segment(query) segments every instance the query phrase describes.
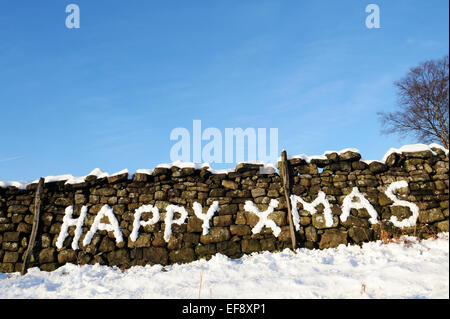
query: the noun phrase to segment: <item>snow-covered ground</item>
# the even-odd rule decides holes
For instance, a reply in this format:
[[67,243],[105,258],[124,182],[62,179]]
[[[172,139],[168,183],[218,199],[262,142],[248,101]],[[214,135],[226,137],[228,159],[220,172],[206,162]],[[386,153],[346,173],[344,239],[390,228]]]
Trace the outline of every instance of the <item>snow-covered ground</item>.
[[288,250],[277,253],[264,252],[233,260],[218,254],[208,261],[202,260],[185,265],[133,267],[123,272],[119,269],[96,265],[77,266],[69,264],[50,273],[33,268],[23,277],[19,273],[9,274],[0,274],[0,298],[146,298],[197,299],[200,291],[201,298],[257,299],[262,298],[280,299],[285,298],[388,298],[449,298],[449,233],[442,233],[438,238],[420,241],[412,237],[405,237],[398,242],[386,244],[380,241],[363,244],[362,248],[358,246],[341,246],[335,249],[317,250],[298,249],[296,254]]

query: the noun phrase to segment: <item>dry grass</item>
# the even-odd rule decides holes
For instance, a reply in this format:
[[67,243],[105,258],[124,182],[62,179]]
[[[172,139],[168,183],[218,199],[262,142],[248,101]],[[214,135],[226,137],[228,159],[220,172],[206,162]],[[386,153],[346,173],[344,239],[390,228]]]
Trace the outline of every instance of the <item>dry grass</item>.
[[405,235],[407,235],[402,231],[399,233],[395,233],[393,234],[381,228],[380,233],[380,239],[382,240],[384,244],[393,243],[402,244],[406,247],[411,247],[412,243]]
[[198,299],[201,299],[201,295],[202,283],[203,271],[201,271],[200,276],[200,283],[199,288]]
[[[393,243],[402,244],[406,247],[411,247],[413,243],[410,239],[406,238],[408,234],[402,230],[398,233],[394,233],[386,231],[385,229],[381,228],[380,231],[380,239],[384,244]],[[435,228],[431,227],[427,227],[427,225],[423,225],[422,227],[418,229],[416,224],[414,227],[414,231],[412,236],[416,238],[420,242],[423,238],[427,239],[438,240],[438,233]]]
[[361,287],[360,294],[363,295],[365,293],[366,289],[366,285],[363,283],[362,282]]

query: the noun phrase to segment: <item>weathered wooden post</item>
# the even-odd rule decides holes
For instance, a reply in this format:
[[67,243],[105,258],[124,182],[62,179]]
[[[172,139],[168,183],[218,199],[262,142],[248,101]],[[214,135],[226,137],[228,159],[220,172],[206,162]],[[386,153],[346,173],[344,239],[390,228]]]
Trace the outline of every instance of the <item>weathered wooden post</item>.
[[45,180],[44,178],[40,178],[38,186],[35,194],[34,207],[34,214],[32,230],[29,241],[27,250],[24,259],[22,267],[22,275],[26,274],[28,265],[34,245],[37,233],[39,222],[40,214],[40,210],[41,196]]
[[289,168],[289,164],[287,158],[287,154],[285,150],[283,150],[281,154],[281,168],[280,172],[283,179],[283,185],[286,203],[288,210],[288,217],[290,233],[292,245],[292,249],[295,253],[296,246],[296,242],[293,223],[291,210],[290,203],[290,189]]

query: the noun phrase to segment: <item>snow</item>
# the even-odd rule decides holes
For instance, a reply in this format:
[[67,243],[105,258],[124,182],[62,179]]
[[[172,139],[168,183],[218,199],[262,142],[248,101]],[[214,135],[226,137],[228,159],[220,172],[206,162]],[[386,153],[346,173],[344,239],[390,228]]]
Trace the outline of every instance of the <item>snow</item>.
[[314,201],[309,204],[300,197],[296,195],[292,195],[290,196],[292,211],[293,218],[293,222],[295,226],[297,231],[299,230],[300,226],[299,222],[300,220],[298,211],[297,207],[297,203],[301,203],[303,207],[303,210],[309,211],[313,215],[317,213],[316,207],[320,204],[323,204],[324,208],[324,215],[327,227],[331,227],[333,224],[333,217],[331,207],[327,199],[326,198],[326,194],[322,191],[318,191],[318,195]]
[[88,208],[86,206],[82,206],[79,218],[74,219],[72,218],[73,210],[73,206],[68,206],[65,210],[65,215],[63,219],[63,223],[56,243],[56,248],[62,248],[65,240],[68,235],[68,230],[70,226],[75,226],[76,228],[74,233],[74,237],[71,246],[74,251],[75,250],[79,249],[78,242],[82,234],[82,227],[84,222],[85,216],[86,218]]
[[201,219],[202,221],[202,234],[205,235],[209,234],[210,220],[213,216],[219,209],[219,201],[214,201],[207,211],[206,215],[202,213],[202,206],[199,202],[194,202],[193,207],[194,212],[197,218]]
[[[381,161],[375,160],[369,160],[361,159],[362,162],[369,164],[372,162],[380,162],[385,163],[386,159],[393,153],[397,153],[399,154],[404,153],[426,151],[431,151],[435,155],[437,154],[431,148],[437,148],[443,150],[447,156],[449,154],[449,150],[440,145],[436,143],[433,143],[429,145],[422,144],[417,144],[405,145],[399,148],[391,148],[386,152]],[[359,150],[355,148],[346,148],[338,151],[334,151],[330,150],[326,151],[321,155],[316,155],[310,156],[305,154],[291,155],[288,156],[288,160],[295,159],[302,159],[309,163],[314,159],[325,160],[327,159],[326,154],[336,153],[339,155],[349,151],[361,154]],[[281,157],[277,160],[280,161]]]
[[4,188],[11,187],[9,186],[15,187],[19,189],[26,189],[26,187],[29,183],[26,181],[0,181],[0,188]]
[[[184,207],[170,204],[172,205],[168,205],[166,209],[166,213],[164,221],[165,225],[164,236],[164,241],[169,242],[171,234],[172,234],[172,224],[176,224],[180,225],[184,223],[188,215],[188,213]],[[175,213],[179,213],[180,217],[179,218],[174,220],[173,218]]]
[[143,174],[152,175],[152,174],[154,170],[152,169],[140,169],[136,170],[136,173]]
[[[108,205],[104,205],[100,210],[96,216],[92,225],[90,229],[86,234],[85,238],[83,240],[83,245],[85,246],[89,245],[95,233],[99,230],[105,230],[109,232],[113,232],[115,238],[117,243],[123,242],[123,237],[120,228],[119,224],[113,212],[113,209]],[[102,223],[101,221],[105,216],[109,218],[109,223]]]
[[[323,298],[344,299],[449,299],[449,233],[441,233],[436,240],[430,239],[420,241],[412,237],[405,237],[396,242],[385,244],[381,241],[366,243],[361,246],[340,246],[336,248],[320,250],[297,249],[297,255],[287,249],[276,253],[266,252],[244,256],[239,259],[231,259],[219,254],[212,257],[209,261],[200,260],[187,264],[167,266],[156,265],[136,266],[122,272],[119,268],[97,265],[87,265],[81,266],[67,264],[53,272],[45,272],[35,268],[29,269],[27,274],[23,276],[18,273],[0,274],[0,299],[32,298],[47,299],[112,299],[194,299],[198,298],[199,292],[202,299],[216,298],[225,299],[319,299]],[[202,284],[200,289],[200,276],[202,276]]]
[[257,206],[251,201],[246,201],[244,207],[245,210],[254,214],[259,218],[259,220],[256,225],[252,229],[252,233],[255,234],[260,233],[264,226],[271,228],[275,237],[278,237],[282,229],[276,225],[274,221],[268,218],[268,217],[274,210],[279,204],[278,200],[272,198],[266,211],[260,212]]
[[[184,168],[191,168],[198,169],[207,168],[207,170],[213,174],[227,174],[235,171],[235,168],[225,169],[213,169],[209,163],[198,164],[191,162],[182,162],[178,160],[171,163],[158,164],[157,168],[167,168],[169,169],[173,167]],[[265,163],[261,161],[251,161],[249,162],[240,162],[236,164],[238,165],[243,163],[248,164],[254,164],[261,165],[259,172],[261,174],[271,174],[276,173],[277,170],[274,164],[270,163]]]
[[[155,206],[151,205],[143,205],[139,207],[139,208],[135,210],[132,233],[130,235],[130,239],[134,242],[137,240],[140,226],[144,227],[148,225],[152,225],[157,223],[159,221],[160,217],[159,209]],[[151,212],[153,215],[151,219],[147,221],[141,221],[141,215],[145,212]]]
[[393,153],[399,153],[397,154],[412,152],[430,151],[435,155],[437,154],[432,150],[430,146],[423,144],[412,144],[410,145],[406,145],[399,148],[400,149],[394,148],[390,148],[385,154],[383,158],[382,157],[382,162],[385,163],[388,157]]
[[[301,159],[309,163],[314,159],[322,160],[326,160],[327,159],[326,155],[334,153],[336,153],[339,155],[349,151],[357,153],[361,153],[358,149],[354,148],[346,148],[339,151],[332,151],[330,150],[326,151],[321,155],[317,155],[309,156],[305,154],[292,155],[288,156],[288,160],[295,159]],[[279,161],[282,160],[280,156]]]
[[404,188],[408,187],[408,183],[405,181],[399,181],[397,182],[393,182],[388,188],[385,193],[393,202],[392,206],[404,206],[409,208],[413,215],[407,219],[403,219],[402,221],[398,221],[397,216],[391,216],[390,220],[394,226],[401,228],[406,227],[410,227],[416,225],[417,220],[419,215],[419,207],[413,203],[403,200],[398,199],[395,195],[394,191],[399,188]]
[[[341,221],[345,222],[350,214],[352,208],[357,209],[366,209],[370,216],[369,223],[374,224],[378,223],[377,219],[378,215],[375,209],[370,203],[358,189],[357,187],[354,187],[351,193],[344,198],[342,206],[342,212],[340,216]],[[359,202],[352,201],[358,198]]]

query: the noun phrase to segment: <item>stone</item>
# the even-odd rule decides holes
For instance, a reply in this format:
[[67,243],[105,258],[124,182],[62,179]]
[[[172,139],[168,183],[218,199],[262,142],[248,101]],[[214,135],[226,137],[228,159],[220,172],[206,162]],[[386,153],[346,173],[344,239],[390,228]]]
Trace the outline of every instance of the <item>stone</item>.
[[310,226],[305,228],[305,236],[307,241],[316,242],[318,241],[318,237],[316,229],[312,226]]
[[210,190],[209,195],[211,197],[221,197],[225,195],[225,190],[220,188],[214,188]]
[[402,206],[390,206],[389,208],[392,215],[396,216],[399,220],[400,220],[411,217],[412,216],[412,212],[410,211],[408,207]]
[[184,246],[189,247],[197,246],[199,244],[200,236],[199,234],[189,233],[185,233],[187,232],[183,233],[183,240]]
[[258,240],[256,239],[245,239],[241,241],[242,251],[244,253],[250,253],[257,252],[261,251],[261,246]]
[[382,163],[377,161],[374,161],[369,164],[369,170],[374,174],[378,174],[384,172],[388,170],[388,166]]
[[397,165],[398,163],[400,158],[398,154],[396,153],[391,153],[387,158],[385,162],[386,165],[390,167],[393,167]]
[[137,239],[134,243],[134,247],[137,248],[150,247],[151,245],[151,234],[144,233],[140,233]]
[[200,242],[204,244],[216,243],[229,240],[231,236],[230,233],[229,229],[225,227],[213,227],[209,229],[209,233],[206,235],[202,234],[200,238]]
[[236,182],[228,180],[223,180],[222,182],[222,186],[223,186],[228,189],[237,190],[238,188],[238,186]]
[[[259,171],[259,168],[263,165],[261,164],[242,163],[238,163],[236,167],[235,168],[235,172],[238,173],[242,173],[250,171]],[[244,173],[243,175],[245,175]]]
[[356,227],[369,228],[369,223],[367,219],[357,217],[353,216],[350,215],[345,222],[341,222],[344,227],[348,228],[352,227]]
[[126,182],[128,179],[128,172],[125,173],[112,176],[109,176],[107,179],[109,184],[117,183],[122,182]]
[[[281,231],[278,236],[277,239],[282,242],[291,242],[291,236],[289,226],[283,226],[282,228],[281,226]],[[268,231],[271,233],[273,232],[269,229]]]
[[86,195],[82,194],[75,194],[74,198],[75,202],[75,204],[76,204],[80,205],[85,204],[87,203],[87,199]]
[[58,265],[55,263],[45,263],[47,264],[42,264],[39,266],[40,270],[44,271],[51,272],[57,269]]
[[300,216],[300,225],[302,226],[306,226],[311,224],[311,217],[304,216]]
[[147,204],[145,203],[150,203],[153,199],[153,194],[143,194],[139,196],[139,202],[143,203]]
[[275,238],[266,238],[268,239],[264,239],[260,240],[261,249],[265,251],[272,251],[276,249],[276,242]]
[[179,233],[177,234],[173,234],[171,235],[168,243],[167,246],[168,249],[171,250],[181,249],[183,241],[183,234]]
[[317,213],[313,215],[312,216],[312,223],[315,228],[319,229],[334,228],[338,226],[339,222],[339,220],[337,216],[333,216],[333,223],[331,227],[326,226],[326,222],[323,214]]
[[266,193],[265,189],[261,188],[256,188],[251,190],[251,194],[253,198],[264,196],[266,195]]
[[347,246],[347,239],[348,233],[344,231],[336,230],[326,230],[322,236],[319,244],[319,248],[322,249],[329,248],[333,248],[337,247],[342,244]]
[[426,224],[428,223],[432,223],[444,220],[445,218],[440,208],[435,208],[428,210],[424,211],[420,211],[418,219],[420,223]]
[[46,249],[42,249],[39,253],[39,255],[38,259],[40,264],[48,263],[52,263],[55,262],[56,251],[55,248],[44,248]]
[[99,246],[98,249],[100,252],[105,253],[113,251],[115,248],[115,244],[112,240],[107,237],[104,237],[101,241]]
[[446,188],[446,186],[444,182],[442,181],[436,181],[434,182],[436,190],[445,190]]
[[427,151],[410,152],[404,153],[402,154],[406,157],[411,158],[420,158],[424,159],[431,158],[433,157],[432,152],[427,150]]
[[24,213],[28,211],[28,206],[18,205],[12,205],[8,207],[8,213],[17,213],[19,214]]
[[157,168],[153,169],[152,175],[155,176],[159,176],[166,175],[170,174],[171,170],[167,168],[159,167],[155,167]]
[[346,151],[348,152],[341,153],[339,156],[340,159],[346,161],[358,161],[361,159],[361,155],[359,153],[351,151]]
[[355,161],[353,162],[352,162],[351,166],[353,170],[363,170],[368,168],[368,164],[365,163],[360,161]]
[[150,175],[143,173],[135,173],[133,176],[133,181],[138,182],[146,182],[150,180]]
[[155,246],[159,247],[163,247],[167,244],[166,243],[164,239],[164,233],[160,231],[161,232],[158,232],[154,233],[154,237],[152,241],[152,245]]
[[273,220],[277,226],[282,226],[286,225],[286,212],[282,211],[275,211],[267,216],[269,220]]
[[0,263],[0,273],[10,273],[14,272],[14,265],[13,263],[9,263],[5,262],[6,263]]
[[59,199],[58,197],[54,203],[55,205],[62,206],[66,207],[72,205],[72,200],[68,199],[69,198],[60,197]]
[[438,222],[435,224],[436,226],[440,233],[441,232],[449,232],[449,220],[446,220]]
[[154,195],[155,200],[165,200],[166,198],[166,193],[162,191],[156,191]]
[[392,205],[393,201],[384,194],[386,193],[380,193],[378,196],[378,204],[381,206],[387,206]]
[[429,175],[425,173],[420,173],[422,174],[412,175],[411,178],[413,182],[423,182],[430,181],[430,179]]
[[248,225],[244,225],[240,224],[242,225],[230,225],[230,231],[232,235],[236,235],[241,236],[249,235],[251,233],[251,229]]
[[274,189],[269,189],[271,190],[268,190],[267,196],[270,198],[276,198],[280,196],[278,191]]
[[191,199],[195,199],[197,194],[197,191],[183,191],[181,195],[181,198]]
[[[0,224],[0,233],[6,232],[9,231],[13,231],[14,229],[14,224],[10,224],[4,223],[5,224]],[[23,230],[21,231],[18,229],[16,230],[19,232],[24,232]],[[30,231],[27,233],[31,232],[31,228],[30,226]]]
[[49,213],[43,213],[40,217],[40,219],[44,225],[49,226],[51,225],[54,217],[53,214]]
[[213,219],[213,225],[216,227],[221,227],[230,226],[233,222],[233,216],[231,215],[222,215],[218,216],[215,216]]
[[371,232],[368,228],[358,227],[353,227],[348,230],[348,234],[351,239],[356,243],[365,242],[365,241],[369,241],[372,239]]
[[328,159],[311,159],[310,163],[315,165],[320,168],[324,168],[324,167],[329,165],[330,164],[330,160]]
[[191,248],[182,248],[182,249],[170,251],[169,255],[169,259],[171,263],[187,263],[191,262],[195,260],[195,254],[193,249]]
[[15,263],[17,262],[19,258],[19,254],[16,252],[6,251],[3,257],[3,262],[6,263]]
[[247,224],[246,213],[247,212],[241,212],[241,211],[237,213],[235,223],[236,224],[238,225]]
[[93,195],[106,196],[111,196],[116,194],[116,190],[114,188],[110,187],[102,187],[104,188],[94,189],[92,192]]
[[109,265],[114,265],[118,266],[131,263],[130,262],[128,249],[123,248],[111,252],[107,254],[107,258]]
[[191,216],[187,221],[187,231],[190,232],[202,232],[203,230],[202,226],[203,222],[203,221],[195,216]]
[[41,247],[43,248],[47,248],[51,246],[52,240],[51,236],[49,234],[45,233],[41,235]]
[[6,251],[18,251],[19,247],[19,243],[15,242],[8,242],[4,241],[2,244],[2,249]]
[[208,245],[203,245],[195,247],[195,251],[196,255],[200,258],[205,258],[203,257],[214,255],[216,252],[215,244],[206,244]]
[[292,193],[295,195],[300,196],[305,192],[306,188],[304,186],[297,184],[292,187]]
[[152,264],[156,264],[167,265],[168,263],[168,254],[167,250],[161,247],[150,247],[148,248],[143,248],[143,257],[144,261]]
[[5,232],[3,235],[3,241],[12,242],[17,242],[19,241],[19,237],[20,233],[18,232]]
[[217,252],[223,254],[227,256],[235,256],[241,253],[241,251],[240,244],[237,242],[226,241],[218,243],[217,242],[216,249],[217,247]]
[[62,250],[58,253],[57,260],[59,264],[74,263],[76,263],[77,260],[77,256],[75,251],[71,249],[65,249],[63,250]]

